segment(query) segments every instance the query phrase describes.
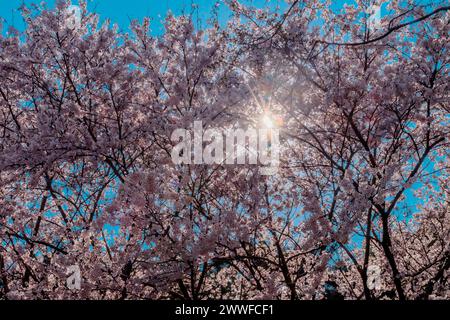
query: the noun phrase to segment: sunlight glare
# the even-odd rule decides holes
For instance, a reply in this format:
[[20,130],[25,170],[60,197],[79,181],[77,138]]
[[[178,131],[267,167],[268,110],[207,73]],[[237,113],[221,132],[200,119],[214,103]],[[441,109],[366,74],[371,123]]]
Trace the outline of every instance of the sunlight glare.
[[268,114],[264,114],[262,117],[261,121],[264,127],[271,129],[275,127],[275,125],[274,121],[270,115]]

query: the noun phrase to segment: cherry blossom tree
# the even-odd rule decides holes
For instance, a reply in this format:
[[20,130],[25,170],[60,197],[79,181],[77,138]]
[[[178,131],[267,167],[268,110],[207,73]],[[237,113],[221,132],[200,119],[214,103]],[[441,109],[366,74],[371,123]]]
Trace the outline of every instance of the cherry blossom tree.
[[[449,198],[449,10],[445,3],[419,4],[390,1],[380,22],[373,24],[370,7],[383,5],[380,1],[359,0],[339,11],[328,1],[287,1],[283,8],[259,8],[233,0],[225,1],[232,15],[225,27],[212,20],[207,28],[197,29],[189,15],[166,16],[164,33],[158,37],[152,36],[150,19],[132,22],[129,33],[122,33],[107,20],[100,24],[99,16],[89,12],[84,2],[75,11],[70,1],[59,1],[54,9],[39,6],[21,8],[28,28],[23,32],[11,29],[0,41],[0,299],[431,299],[449,299]],[[192,130],[194,121],[202,121],[204,127],[220,131],[260,126],[263,114],[274,117],[268,120],[280,131],[280,162],[276,175],[262,175],[257,164],[175,164],[171,154],[176,143],[171,136],[176,129]],[[67,285],[67,269],[79,267],[81,286],[74,289]]]

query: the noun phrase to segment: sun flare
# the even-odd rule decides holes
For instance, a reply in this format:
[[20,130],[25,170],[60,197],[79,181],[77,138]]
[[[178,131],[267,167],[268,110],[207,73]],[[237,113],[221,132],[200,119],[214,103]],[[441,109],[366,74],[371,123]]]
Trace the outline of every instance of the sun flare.
[[266,111],[260,116],[259,121],[261,127],[268,129],[274,129],[279,127],[282,126],[283,122],[281,117],[274,115],[271,113]]
[[266,128],[271,129],[275,127],[275,122],[273,118],[268,114],[264,114],[261,119],[261,121],[262,125]]

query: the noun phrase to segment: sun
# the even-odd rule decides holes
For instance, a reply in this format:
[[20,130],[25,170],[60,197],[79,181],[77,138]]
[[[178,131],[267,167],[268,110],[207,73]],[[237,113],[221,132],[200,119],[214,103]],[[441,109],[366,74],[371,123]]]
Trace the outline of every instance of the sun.
[[264,127],[270,129],[274,128],[275,126],[275,122],[271,115],[267,114],[263,114],[263,116],[261,118],[261,122],[263,126]]
[[260,120],[259,120],[261,127],[268,129],[273,129],[281,126],[282,124],[282,122],[281,117],[274,115],[271,113],[267,111],[266,111],[260,116]]

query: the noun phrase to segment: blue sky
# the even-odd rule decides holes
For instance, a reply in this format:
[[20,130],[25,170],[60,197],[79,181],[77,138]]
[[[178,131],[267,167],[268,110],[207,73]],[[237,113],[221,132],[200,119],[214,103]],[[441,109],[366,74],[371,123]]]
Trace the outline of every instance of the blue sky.
[[[152,30],[155,35],[161,34],[163,29],[160,22],[166,15],[169,10],[178,15],[185,13],[191,13],[193,3],[198,8],[194,15],[194,19],[200,21],[203,25],[211,15],[211,11],[217,1],[221,2],[224,0],[87,0],[88,4],[89,10],[98,13],[102,19],[110,19],[112,23],[117,23],[122,30],[126,31],[129,25],[131,20],[136,19],[140,20],[145,16],[153,18]],[[54,7],[56,0],[0,0],[0,18],[3,22],[5,32],[8,26],[13,26],[21,31],[25,28],[18,8],[24,3],[28,5],[32,3],[38,3],[45,2],[49,8]],[[274,7],[278,5],[282,7],[287,7],[285,0],[241,0],[241,2],[247,3],[251,2],[255,7],[262,7],[268,4]],[[226,21],[229,14],[224,4],[219,6],[219,18],[221,22]],[[337,10],[341,9],[344,3],[353,3],[353,0],[333,0],[332,7]],[[414,0],[413,2],[422,4],[427,3],[439,2],[439,0]],[[73,4],[77,4],[79,0],[72,0]],[[382,14],[386,13],[383,5]],[[385,0],[386,4],[390,0]]]
[[[102,19],[109,18],[112,23],[117,23],[122,30],[127,30],[131,20],[136,19],[141,19],[146,16],[153,18],[153,22],[152,29],[155,34],[160,34],[162,30],[160,22],[166,15],[169,10],[178,15],[192,12],[192,5],[195,4],[198,9],[194,14],[194,19],[204,23],[211,15],[212,10],[217,0],[115,0],[88,0],[88,4],[89,10],[100,14]],[[18,9],[22,4],[41,3],[43,0],[0,0],[0,16],[4,22],[5,29],[11,25],[20,30],[23,30],[24,26],[20,13]],[[226,21],[229,13],[223,4],[219,8],[219,17],[221,21]],[[268,0],[251,0],[255,6],[261,6]],[[48,7],[54,7],[56,0],[44,0]],[[270,0],[271,5],[283,4],[284,0]],[[73,4],[77,4],[79,0],[72,0]]]
[[[176,14],[180,14],[184,12],[191,12],[192,0],[130,0],[126,1],[122,0],[89,0],[88,5],[90,10],[99,13],[102,19],[109,18],[113,23],[117,23],[122,28],[127,28],[131,19],[141,19],[145,16],[152,17],[155,22],[159,22],[166,14],[170,10]],[[4,25],[8,26],[12,25],[20,30],[24,27],[20,13],[17,9],[23,4],[40,3],[42,0],[0,0],[0,15],[4,20]],[[196,0],[199,10],[199,16],[205,17],[211,10],[215,0]],[[55,4],[56,0],[46,0],[47,6],[52,8]],[[73,0],[74,5],[78,3],[78,0]]]
[[[117,23],[122,31],[127,31],[131,20],[137,19],[141,21],[143,17],[152,17],[152,31],[154,35],[159,35],[164,31],[161,22],[170,10],[176,15],[194,13],[194,19],[196,23],[201,23],[200,28],[212,15],[212,11],[216,3],[222,3],[218,8],[219,20],[222,23],[227,22],[230,12],[222,2],[225,0],[87,0],[89,11],[98,13],[102,19],[110,19],[111,23]],[[54,7],[56,0],[0,0],[0,18],[3,22],[4,28],[4,34],[9,26],[13,26],[19,30],[23,30],[25,26],[23,22],[18,8],[23,4],[29,5],[33,3],[37,4],[45,2],[49,8]],[[239,0],[245,4],[250,4],[256,7],[263,7],[270,6],[274,8],[279,5],[281,9],[289,7],[285,0]],[[345,3],[352,4],[354,0],[334,0],[331,7],[336,10],[340,10]],[[78,4],[78,0],[72,0],[72,4]],[[420,2],[423,0],[416,0]]]

